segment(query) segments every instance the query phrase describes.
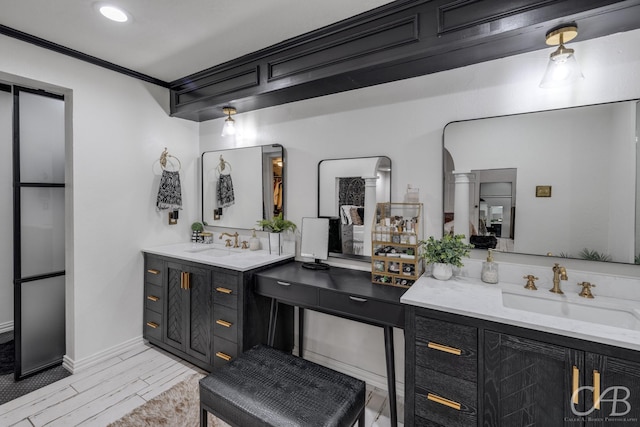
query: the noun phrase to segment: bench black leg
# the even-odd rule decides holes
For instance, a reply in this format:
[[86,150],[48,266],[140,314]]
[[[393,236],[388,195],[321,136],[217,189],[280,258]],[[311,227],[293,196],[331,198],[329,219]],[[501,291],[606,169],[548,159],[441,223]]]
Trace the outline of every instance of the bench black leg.
[[201,405],[200,410],[200,427],[207,427],[208,423],[208,413],[206,409],[204,409]]
[[358,419],[358,427],[365,427],[365,408],[363,408],[360,415]]

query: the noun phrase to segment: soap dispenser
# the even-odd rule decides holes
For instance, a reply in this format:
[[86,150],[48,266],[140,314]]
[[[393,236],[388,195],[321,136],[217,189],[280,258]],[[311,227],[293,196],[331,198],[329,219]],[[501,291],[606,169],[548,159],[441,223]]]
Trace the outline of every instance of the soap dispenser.
[[249,249],[252,251],[259,250],[260,248],[260,239],[256,237],[256,233],[254,228],[252,231],[252,236],[249,240]]
[[490,283],[493,284],[498,283],[498,265],[493,259],[492,249],[488,249],[488,253],[487,260],[483,262],[481,276],[481,280],[486,283]]

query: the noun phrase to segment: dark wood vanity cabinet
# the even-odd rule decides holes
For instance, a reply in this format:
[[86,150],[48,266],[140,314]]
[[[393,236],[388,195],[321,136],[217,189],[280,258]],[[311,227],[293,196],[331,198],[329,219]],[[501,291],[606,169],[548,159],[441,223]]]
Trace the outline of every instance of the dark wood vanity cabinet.
[[[405,426],[476,426],[517,427],[531,425],[550,427],[557,426],[585,426],[636,425],[640,423],[640,356],[639,352],[528,329],[411,306],[406,312],[405,338],[406,376]],[[594,395],[602,398],[598,408],[595,404]]]
[[152,344],[162,348],[208,371],[234,358],[245,350],[259,343],[265,343],[267,339],[270,299],[252,294],[253,275],[262,268],[241,272],[145,253],[144,318],[143,336]]

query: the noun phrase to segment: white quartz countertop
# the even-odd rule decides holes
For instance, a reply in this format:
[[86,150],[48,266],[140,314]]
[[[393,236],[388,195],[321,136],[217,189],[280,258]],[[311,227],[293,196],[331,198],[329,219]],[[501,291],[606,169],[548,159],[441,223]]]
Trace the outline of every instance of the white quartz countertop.
[[142,252],[152,254],[170,257],[172,258],[225,268],[237,271],[247,271],[258,267],[265,266],[280,261],[293,258],[294,254],[288,254],[276,255],[270,254],[268,250],[263,250],[251,251],[248,249],[228,248],[223,245],[196,243],[180,243],[143,249]]
[[[636,300],[626,300],[601,296],[596,296],[593,300],[580,297],[574,292],[559,295],[548,292],[548,289],[528,290],[517,284],[486,284],[476,278],[464,277],[455,277],[447,281],[441,281],[422,275],[401,298],[401,303],[488,320],[616,346],[640,351],[640,303]],[[555,304],[561,308],[574,304],[589,313],[591,309],[602,310],[604,317],[608,307],[621,310],[631,319],[631,323],[623,328],[597,323],[607,319],[598,319],[594,322],[553,315],[542,314],[532,311],[507,307],[503,302],[503,292],[505,297],[514,296],[522,298],[535,298],[535,303],[544,307],[545,303]],[[634,317],[639,322],[633,322]]]

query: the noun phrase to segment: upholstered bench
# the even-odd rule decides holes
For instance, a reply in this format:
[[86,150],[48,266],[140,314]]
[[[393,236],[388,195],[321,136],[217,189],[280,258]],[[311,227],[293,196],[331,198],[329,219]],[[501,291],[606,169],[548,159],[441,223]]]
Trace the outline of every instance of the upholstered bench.
[[360,427],[364,427],[365,399],[365,382],[300,358],[263,345],[258,345],[200,380],[200,427],[207,427],[207,411],[233,426],[251,427],[260,426],[297,426],[301,427],[330,426],[342,427],[354,425],[357,420]]

